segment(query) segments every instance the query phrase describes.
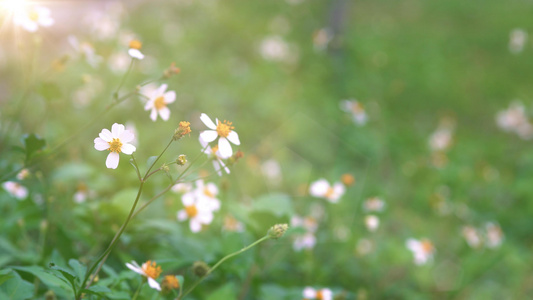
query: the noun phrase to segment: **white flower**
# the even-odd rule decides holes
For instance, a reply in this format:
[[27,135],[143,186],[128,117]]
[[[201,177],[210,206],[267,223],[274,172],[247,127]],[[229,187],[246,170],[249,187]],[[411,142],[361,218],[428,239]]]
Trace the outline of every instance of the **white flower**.
[[130,59],[128,55],[122,52],[119,52],[112,55],[108,58],[108,65],[111,71],[115,72],[113,73],[121,74],[126,72],[128,68],[130,63]]
[[191,183],[177,183],[176,185],[172,186],[171,190],[177,193],[186,193],[192,191],[193,187]]
[[17,179],[22,180],[23,180],[29,177],[30,175],[30,173],[28,169],[25,168],[23,169],[16,175]]
[[376,197],[372,197],[363,202],[363,206],[364,210],[368,212],[379,212],[383,211],[386,205],[384,201],[380,198]]
[[470,226],[464,226],[462,230],[462,233],[466,241],[470,247],[474,248],[478,248],[482,245],[482,241],[481,237],[479,233],[474,227]]
[[14,197],[20,200],[21,200],[25,199],[28,195],[28,189],[16,182],[11,181],[7,181],[2,184],[2,185],[6,191]]
[[39,26],[46,27],[53,25],[54,21],[50,16],[50,11],[48,8],[39,6],[34,6],[27,9],[21,9],[16,11],[13,19],[15,24],[22,26],[26,30],[30,32],[34,32],[38,30]]
[[161,267],[157,266],[156,262],[150,261],[144,263],[140,267],[134,260],[130,263],[126,263],[126,266],[133,271],[143,276],[147,277],[148,283],[151,288],[161,291],[160,284],[154,279],[158,278],[161,272]]
[[314,182],[310,186],[310,194],[315,197],[324,198],[332,203],[337,203],[342,196],[343,196],[345,192],[345,188],[342,183],[338,182],[331,186],[327,180],[322,178]]
[[501,228],[498,224],[491,222],[489,222],[485,224],[485,226],[487,237],[486,244],[488,248],[495,248],[500,246],[502,242],[504,237],[503,232]]
[[267,60],[276,61],[281,61],[286,60],[289,56],[290,52],[288,44],[279,36],[272,36],[264,39],[261,43],[260,48],[260,52],[263,58]]
[[217,211],[221,208],[220,200],[215,197],[218,195],[218,190],[217,186],[213,183],[204,184],[203,180],[196,180],[196,188],[193,192],[195,193],[195,197],[201,201],[205,201],[209,209],[213,211]]
[[304,249],[311,249],[315,246],[316,242],[316,238],[314,234],[312,232],[308,232],[301,235],[296,235],[293,244],[293,249],[296,251],[300,251]]
[[439,128],[430,136],[429,143],[430,147],[432,151],[443,151],[447,149],[451,146],[452,140],[452,133],[450,129],[448,128]]
[[87,186],[82,182],[80,182],[74,195],[73,196],[74,201],[77,203],[82,203],[86,201],[88,199],[86,198],[94,197],[95,193],[93,190],[89,190]]
[[94,146],[96,150],[102,151],[106,150],[110,151],[110,152],[106,160],[106,164],[107,168],[117,169],[119,162],[119,153],[122,152],[130,156],[136,150],[135,146],[128,143],[134,140],[134,136],[132,132],[128,130],[125,130],[125,126],[121,124],[115,123],[112,126],[112,130],[104,129],[100,132],[99,137],[94,140]]
[[209,143],[215,140],[219,136],[218,143],[218,150],[220,154],[221,158],[227,159],[232,156],[233,152],[230,142],[236,145],[240,145],[240,141],[237,133],[233,129],[232,122],[225,121],[221,122],[216,118],[216,124],[203,112],[200,117],[202,121],[210,130],[206,130],[200,133],[200,138],[205,142]]
[[311,299],[328,300],[332,300],[333,298],[333,293],[330,289],[326,288],[321,289],[317,290],[311,287],[305,287],[303,291],[303,297],[306,299]]
[[230,215],[226,215],[223,222],[223,230],[231,232],[243,232],[244,230],[244,224],[236,219],[232,216]]
[[361,256],[363,256],[371,253],[374,249],[374,245],[372,241],[368,239],[363,238],[358,241],[356,247],[356,252]]
[[526,31],[522,29],[518,28],[511,30],[509,44],[509,50],[514,54],[522,52],[527,41],[528,35]]
[[406,241],[406,247],[413,253],[414,257],[414,263],[417,265],[422,265],[428,262],[433,259],[434,251],[435,253],[435,248],[431,241],[427,239],[418,240],[411,238]]
[[274,159],[270,159],[261,164],[261,169],[262,173],[268,178],[271,183],[275,185],[279,185],[281,183],[282,177],[281,167],[279,163],[275,160]]
[[291,219],[291,227],[302,227],[308,231],[309,232],[314,232],[316,231],[318,227],[318,223],[316,219],[314,218],[309,216],[305,217],[301,217],[297,215],[293,215]]
[[214,217],[213,213],[212,204],[204,198],[197,199],[194,194],[194,192],[190,192],[192,193],[187,193],[182,196],[182,202],[185,208],[177,212],[177,220],[182,221],[189,219],[189,225],[192,232],[198,232],[202,229],[202,225],[208,225],[212,222]]
[[225,164],[222,159],[223,159],[221,155],[217,144],[213,147],[209,147],[207,142],[203,140],[200,135],[199,140],[204,150],[203,151],[208,157],[213,159],[213,161],[212,162],[215,170],[219,176],[222,176],[222,168],[227,174],[231,174],[229,169]]
[[68,41],[77,53],[85,57],[85,58],[87,62],[91,67],[96,68],[100,64],[103,59],[101,56],[97,55],[93,46],[93,45],[88,42],[81,42],[81,44],[75,36],[71,35],[69,36],[68,37]]
[[167,88],[167,84],[162,84],[157,90],[153,91],[149,97],[149,99],[145,106],[145,110],[151,110],[150,117],[152,121],[156,121],[158,115],[165,121],[169,120],[170,115],[170,111],[166,105],[175,101],[176,97],[176,92],[172,91],[165,92]]
[[142,43],[139,41],[134,39],[129,42],[129,47],[128,54],[132,57],[140,60],[144,59],[144,55],[140,50],[142,46]]
[[377,230],[379,226],[379,219],[377,216],[373,215],[367,215],[364,220],[365,224],[365,225],[369,231],[373,232]]
[[367,117],[366,112],[362,104],[354,99],[351,99],[347,100],[342,100],[340,103],[340,109],[352,115],[353,122],[358,125],[364,125],[367,121]]

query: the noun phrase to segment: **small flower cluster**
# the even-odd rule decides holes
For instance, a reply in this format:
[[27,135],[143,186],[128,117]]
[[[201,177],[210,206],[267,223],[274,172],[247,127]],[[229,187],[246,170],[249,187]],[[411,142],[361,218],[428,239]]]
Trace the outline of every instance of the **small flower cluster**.
[[[377,212],[382,212],[386,205],[384,201],[380,198],[376,197],[371,197],[363,202],[363,210],[368,213]],[[380,220],[375,214],[369,214],[365,216],[364,222],[367,229],[372,232],[376,231],[378,229]]]
[[432,161],[433,165],[440,168],[447,164],[448,160],[446,153],[450,148],[452,144],[453,140],[453,133],[455,125],[455,121],[450,118],[442,118],[437,129],[430,135],[429,140],[429,146],[432,153]]
[[346,100],[342,100],[340,103],[340,108],[345,112],[351,114],[352,119],[355,124],[361,126],[366,124],[367,122],[367,115],[365,110],[362,104],[356,100],[354,99],[350,99]]
[[417,265],[423,265],[433,260],[433,257],[436,250],[432,242],[428,239],[423,239],[419,240],[411,238],[406,241],[406,246],[412,253],[414,257],[414,263]]
[[323,198],[332,203],[337,203],[344,194],[346,190],[344,185],[340,182],[336,182],[332,186],[326,179],[322,178],[312,183],[311,184],[309,190],[310,195],[319,198]]
[[304,249],[311,249],[315,246],[316,242],[316,238],[315,233],[318,228],[318,223],[316,219],[312,216],[302,217],[297,215],[293,215],[291,219],[291,227],[298,228],[303,228],[305,231],[305,233],[294,236],[293,247],[294,251],[300,251]]
[[[3,183],[2,182],[2,187],[13,197],[19,200],[23,200],[27,198],[29,194],[29,192],[27,188],[18,182],[16,181],[7,181]],[[24,180],[30,176],[30,173],[28,169],[23,169],[17,174],[16,178],[20,181]]]
[[533,126],[530,121],[526,113],[525,108],[519,101],[514,101],[516,102],[511,103],[510,107],[497,113],[496,120],[497,124],[503,131],[510,132],[517,134],[521,138],[527,140],[533,138]]
[[161,267],[154,261],[149,260],[141,265],[140,267],[137,262],[133,261],[130,263],[126,263],[126,266],[131,270],[145,277],[150,287],[159,291],[169,291],[180,287],[179,281],[175,275],[166,275],[163,280],[161,284],[155,280],[161,275],[162,271]]
[[330,288],[315,289],[311,287],[305,287],[303,291],[303,294],[304,300],[309,300],[313,299],[322,300],[333,300],[333,293]]
[[503,242],[504,236],[503,232],[501,228],[497,223],[491,222],[486,222],[483,229],[476,229],[475,227],[467,225],[462,228],[462,234],[465,240],[470,247],[477,249],[484,245],[488,248],[496,248],[500,246]]
[[185,184],[178,184],[173,187],[173,191],[185,192],[182,196],[182,202],[184,206],[177,214],[177,220],[182,221],[189,220],[189,226],[192,232],[199,232],[202,228],[202,226],[207,226],[214,220],[214,212],[220,210],[220,201],[216,197],[218,194],[218,189],[215,184],[211,183],[204,184],[203,180],[199,180],[195,182],[197,188],[193,188],[191,185]]

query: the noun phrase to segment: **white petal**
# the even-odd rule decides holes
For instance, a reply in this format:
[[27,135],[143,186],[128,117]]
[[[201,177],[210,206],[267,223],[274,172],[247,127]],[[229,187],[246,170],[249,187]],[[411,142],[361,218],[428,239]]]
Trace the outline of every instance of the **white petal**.
[[107,142],[111,142],[113,138],[113,136],[111,132],[107,129],[103,129],[99,135],[103,140]]
[[136,147],[134,145],[125,143],[125,144],[122,145],[121,150],[124,154],[131,155],[135,150],[136,152]]
[[115,152],[110,152],[106,160],[106,164],[107,168],[117,169],[119,162],[119,154]]
[[213,160],[213,165],[215,170],[219,176],[222,176],[222,173],[220,165],[218,161],[217,160]]
[[200,133],[200,138],[204,141],[208,143],[213,141],[217,138],[218,134],[216,131],[212,130],[206,130]]
[[108,142],[106,142],[99,138],[96,138],[94,142],[95,142],[95,144],[94,146],[96,150],[101,151],[109,149],[110,146]]
[[210,118],[204,113],[202,113],[200,117],[201,121],[209,128],[213,130],[215,130],[217,126],[216,126]]
[[134,138],[134,135],[132,131],[128,130],[124,130],[120,136],[119,137],[120,141],[123,143],[127,143],[131,142]]
[[152,109],[154,109],[154,101],[150,99],[145,105],[144,110],[146,111]]
[[321,290],[322,297],[324,297],[321,299],[326,300],[332,300],[333,298],[333,294],[331,290],[326,288],[325,288]]
[[316,296],[316,292],[313,288],[309,287],[305,287],[307,288],[304,288],[303,295],[304,298],[315,298]]
[[38,23],[42,26],[46,27],[50,26],[54,24],[54,20],[52,18],[48,17],[43,17],[39,19]]
[[195,202],[194,192],[190,192],[188,193],[184,193],[186,194],[182,195],[182,201],[183,205],[188,206],[193,205]]
[[232,148],[230,144],[226,138],[220,137],[218,142],[219,150],[221,158],[225,158],[224,159],[231,157],[233,153],[232,150]]
[[155,107],[153,107],[150,114],[150,119],[151,117],[152,121],[156,121],[157,117],[157,109],[156,111]]
[[148,283],[150,287],[159,291],[161,291],[161,288],[158,282],[154,279],[150,277],[148,277]]
[[240,141],[238,135],[235,131],[231,131],[228,135],[227,138],[230,142],[236,145],[240,145]]
[[174,102],[176,98],[176,94],[175,91],[170,91],[164,94],[164,102],[168,104]]
[[36,22],[30,21],[25,21],[22,25],[27,31],[32,32],[36,32],[38,28],[38,24]]
[[158,111],[159,113],[159,114],[164,121],[167,121],[169,119],[170,115],[170,109],[169,111],[168,107],[164,107],[162,108]]
[[168,86],[167,84],[163,84],[156,90],[157,91],[153,94],[158,96],[154,97],[156,98],[162,96],[164,96],[164,94]]
[[132,264],[128,263],[126,263],[126,266],[131,270],[139,274],[144,275],[146,275],[145,274],[141,267],[134,261],[132,261]]
[[189,224],[190,226],[191,231],[196,233],[200,231],[202,226],[197,220],[193,219],[191,219]]
[[329,183],[324,179],[319,179],[319,180],[312,183],[310,187],[310,193],[311,195],[316,197],[320,197],[324,196],[327,192],[329,188]]
[[128,53],[131,57],[136,58],[140,60],[141,60],[145,57],[144,56],[138,49],[130,49],[129,48]]
[[201,212],[197,215],[195,219],[199,222],[203,224],[210,224],[212,221],[214,217],[213,213],[212,213],[208,211],[204,211],[206,212]]
[[124,132],[125,128],[126,127],[122,124],[114,123],[112,126],[112,131],[111,129],[112,137],[115,138],[119,138],[122,133]]
[[178,211],[177,215],[177,219],[180,221],[184,221],[184,220],[188,219],[188,215],[186,211],[183,209],[179,211]]

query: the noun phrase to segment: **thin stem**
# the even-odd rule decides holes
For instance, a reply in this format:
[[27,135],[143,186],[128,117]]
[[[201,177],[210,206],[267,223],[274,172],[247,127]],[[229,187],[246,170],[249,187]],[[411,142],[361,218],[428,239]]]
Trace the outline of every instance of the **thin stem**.
[[113,94],[114,99],[118,100],[118,93],[121,88],[125,82],[125,81],[132,69],[135,60],[136,59],[132,58],[129,66],[127,71],[124,76],[123,76],[119,85]]
[[269,235],[265,236],[246,247],[240,250],[230,254],[224,257],[219,261],[203,276],[192,285],[179,299],[181,299],[191,292],[194,288],[208,276],[220,265],[225,261],[230,258],[234,256],[238,255],[244,252],[262,242],[271,238]]
[[135,300],[138,296],[143,285],[144,285],[144,280],[139,286],[136,292],[132,298],[132,300]]
[[136,173],[138,177],[139,181],[142,181],[142,177],[141,177],[138,165],[133,154],[131,155],[132,157],[132,162],[131,162],[134,167],[136,171]]
[[174,140],[172,138],[167,145],[159,155],[150,166],[146,172],[142,180],[143,182],[153,173],[149,173],[150,171],[157,162],[170,146]]

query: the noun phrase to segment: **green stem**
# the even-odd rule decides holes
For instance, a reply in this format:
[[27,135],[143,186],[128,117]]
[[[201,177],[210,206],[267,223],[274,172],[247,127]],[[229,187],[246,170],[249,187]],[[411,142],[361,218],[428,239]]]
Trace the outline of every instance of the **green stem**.
[[132,164],[134,167],[136,171],[136,173],[138,177],[139,181],[142,181],[142,177],[141,177],[138,165],[135,159],[133,154],[131,155],[132,157]]
[[113,94],[113,98],[116,100],[118,100],[119,99],[118,94],[119,91],[122,87],[125,82],[125,81],[132,69],[135,60],[136,59],[132,58],[129,66],[127,71],[124,76],[123,76],[119,85]]
[[149,173],[150,171],[157,162],[170,146],[174,140],[172,139],[171,138],[169,142],[167,145],[159,155],[150,166],[146,172],[143,178],[142,177],[142,182],[146,181],[148,177],[154,173],[155,172]]
[[225,261],[230,258],[234,256],[238,255],[244,252],[262,242],[272,238],[268,235],[265,236],[246,247],[240,250],[230,254],[224,257],[219,261],[202,277],[198,280],[184,293],[182,297],[181,297],[177,299],[181,299],[191,292],[192,290],[208,276],[219,266]]
[[138,296],[143,285],[144,285],[144,280],[139,286],[136,292],[132,298],[132,300],[135,300]]

